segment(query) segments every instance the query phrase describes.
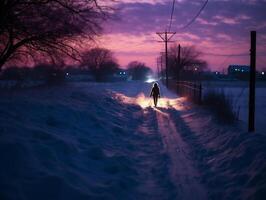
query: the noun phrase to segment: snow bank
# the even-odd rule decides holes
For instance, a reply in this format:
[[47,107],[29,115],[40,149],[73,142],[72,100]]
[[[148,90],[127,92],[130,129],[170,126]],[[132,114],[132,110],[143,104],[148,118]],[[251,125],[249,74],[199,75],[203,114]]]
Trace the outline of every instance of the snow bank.
[[[167,169],[166,163],[167,159],[159,135],[153,132],[153,124],[143,125],[145,118],[144,112],[140,106],[135,104],[127,104],[117,100],[117,96],[113,96],[111,91],[115,91],[116,84],[79,83],[66,86],[23,91],[1,94],[0,105],[0,155],[1,159],[0,172],[0,199],[72,199],[168,199],[176,192],[171,189],[171,183],[165,173]],[[157,178],[148,179],[147,174],[152,174]],[[161,188],[154,188],[154,182]],[[135,93],[132,89],[131,94]]]
[[[248,125],[248,111],[249,93],[249,89],[248,82],[242,81],[229,82],[221,81],[222,82],[217,81],[215,82],[205,82],[203,85],[203,92],[206,93],[211,90],[214,90],[220,92],[224,92],[232,101],[235,112],[239,112],[239,120],[240,120],[245,123],[246,128]],[[265,128],[266,105],[266,100],[265,102],[266,94],[266,83],[264,82],[257,82],[256,85],[256,100],[255,104],[256,108],[255,113],[255,122],[256,130],[259,132],[266,133],[264,130]]]
[[197,162],[195,162],[202,175],[202,181],[208,189],[209,195],[209,199],[265,199],[266,193],[266,139],[265,134],[253,133],[249,133],[245,131],[241,131],[242,128],[237,125],[235,127],[229,126],[224,126],[217,124],[216,120],[210,115],[201,110],[195,110],[195,109],[186,111],[180,115],[174,110],[169,109],[171,116],[175,119],[176,125],[179,129],[181,135],[184,139],[192,148],[191,158]]
[[[181,189],[177,187],[179,182],[173,183],[169,170],[174,154],[169,156],[163,143],[164,137],[168,132],[161,134],[157,122],[160,111],[169,117],[176,127],[177,132],[190,149],[181,149],[172,152],[177,156],[181,153],[194,164],[200,173],[199,181],[206,186],[209,199],[264,199],[266,190],[266,140],[264,134],[249,134],[239,127],[227,127],[217,124],[210,114],[199,108],[192,107],[183,99],[178,97],[161,86],[162,91],[161,107],[157,110],[149,106],[149,95],[151,84],[136,82],[127,83],[109,83],[105,84],[93,83],[74,83],[56,87],[1,93],[0,106],[0,155],[1,159],[0,172],[0,199],[39,199],[43,200],[64,199],[171,199],[182,199]],[[167,118],[164,126],[167,131]]]

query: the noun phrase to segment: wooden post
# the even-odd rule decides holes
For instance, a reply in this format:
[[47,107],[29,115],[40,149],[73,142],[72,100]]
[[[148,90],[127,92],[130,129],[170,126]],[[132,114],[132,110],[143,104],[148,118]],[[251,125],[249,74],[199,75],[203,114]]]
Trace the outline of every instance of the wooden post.
[[160,62],[158,57],[157,60],[157,77],[159,81],[160,77],[160,73],[159,68],[159,64]]
[[200,82],[199,87],[199,104],[201,104],[202,98],[202,84]]
[[197,100],[197,84],[196,83],[192,84],[194,85],[193,88],[194,92],[193,90],[193,102],[195,102],[196,104]]
[[250,71],[249,90],[249,116],[248,121],[249,119],[248,126],[248,131],[250,132],[254,132],[255,130],[255,90],[256,72],[256,31],[251,31],[251,40],[250,59]]
[[181,47],[179,43],[178,48],[178,55],[177,62],[178,60],[177,67],[177,72],[176,77],[177,75],[177,80],[180,81],[180,61]]
[[165,70],[166,78],[166,87],[168,88],[169,87],[168,76],[168,38],[167,33],[169,32],[165,31],[165,68],[166,72]]

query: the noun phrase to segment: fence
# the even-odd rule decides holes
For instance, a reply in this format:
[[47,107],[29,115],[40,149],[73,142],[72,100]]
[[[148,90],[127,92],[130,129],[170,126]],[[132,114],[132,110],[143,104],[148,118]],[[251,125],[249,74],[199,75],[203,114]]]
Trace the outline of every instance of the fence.
[[192,101],[198,104],[201,104],[202,100],[202,85],[200,82],[182,81],[172,81],[174,82],[170,82],[169,87],[172,90],[176,92],[181,96],[184,96],[188,98]]

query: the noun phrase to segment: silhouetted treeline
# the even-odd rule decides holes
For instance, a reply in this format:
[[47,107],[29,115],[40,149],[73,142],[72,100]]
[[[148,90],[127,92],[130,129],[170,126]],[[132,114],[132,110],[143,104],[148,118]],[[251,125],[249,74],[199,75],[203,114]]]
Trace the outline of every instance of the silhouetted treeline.
[[81,66],[86,69],[88,69],[95,78],[96,81],[106,81],[110,80],[111,76],[119,70],[119,66],[113,54],[110,50],[103,48],[94,48],[90,50],[85,52],[82,57],[83,61]]
[[128,73],[132,78],[132,80],[146,80],[148,75],[152,72],[150,68],[145,65],[144,63],[136,61],[133,61],[129,63],[127,67],[128,71]]
[[[201,52],[197,50],[195,46],[181,46],[180,51],[180,55],[179,52],[178,45],[174,44],[176,45],[171,46],[168,53],[168,67],[169,65],[168,74],[170,79],[183,80],[194,80],[199,78],[199,74],[207,68],[207,62],[201,58],[202,54]],[[159,57],[161,62],[163,66],[163,68],[165,68],[165,59],[165,55],[163,54]],[[161,71],[161,76],[165,76],[165,69]]]
[[120,70],[119,66],[113,54],[110,50],[103,48],[94,48],[87,51],[82,54],[82,62],[78,65],[71,66],[67,66],[63,63],[43,64],[39,64],[33,67],[9,67],[2,71],[1,76],[1,80],[15,80],[19,81],[34,80],[42,80],[48,83],[53,83],[60,82],[64,81],[66,76],[68,77],[68,80],[79,78],[76,76],[87,76],[87,80],[94,81],[110,81],[114,78],[114,74]]

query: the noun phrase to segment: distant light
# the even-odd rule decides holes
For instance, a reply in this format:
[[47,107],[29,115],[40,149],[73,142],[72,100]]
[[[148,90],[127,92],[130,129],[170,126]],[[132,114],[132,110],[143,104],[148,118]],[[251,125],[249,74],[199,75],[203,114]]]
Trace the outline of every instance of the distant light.
[[69,74],[70,73],[66,73],[67,77]]
[[122,72],[119,73],[122,74]]
[[218,73],[219,72],[215,72],[216,76]]
[[197,70],[196,66],[194,70],[197,71],[198,69]]
[[234,70],[237,71],[237,69]]
[[265,72],[261,72],[262,75],[265,75]]
[[156,80],[152,78],[148,78],[145,82],[147,83],[151,83],[156,81]]
[[244,70],[241,71],[244,72]]
[[123,74],[126,74],[126,72],[123,72]]

